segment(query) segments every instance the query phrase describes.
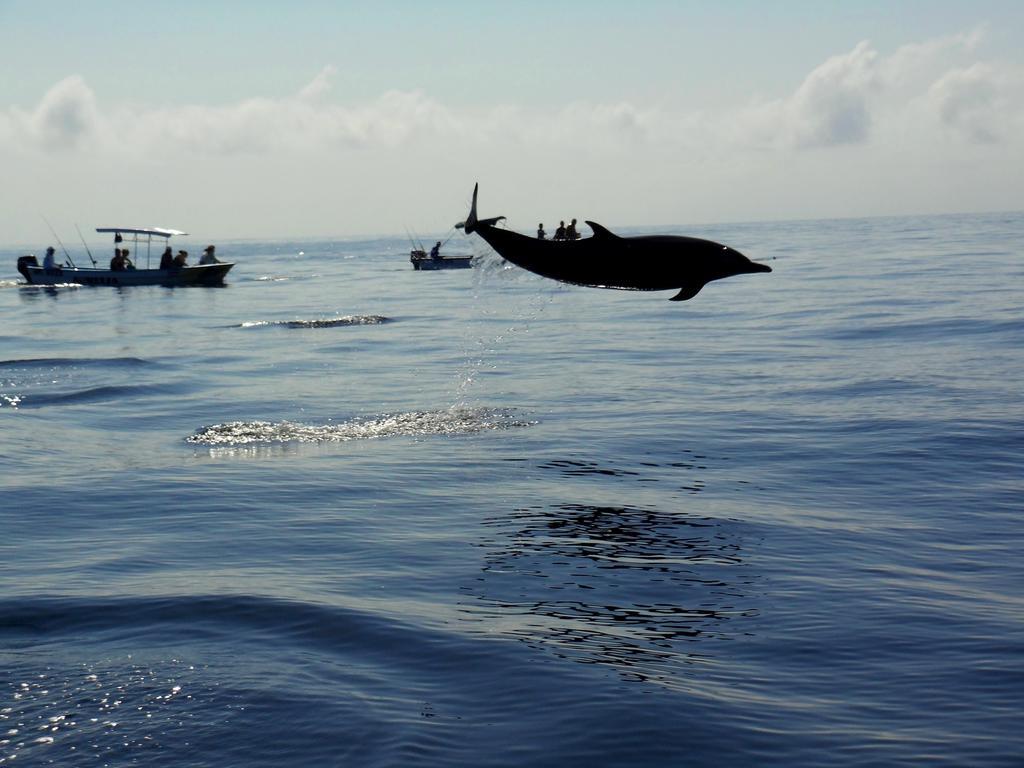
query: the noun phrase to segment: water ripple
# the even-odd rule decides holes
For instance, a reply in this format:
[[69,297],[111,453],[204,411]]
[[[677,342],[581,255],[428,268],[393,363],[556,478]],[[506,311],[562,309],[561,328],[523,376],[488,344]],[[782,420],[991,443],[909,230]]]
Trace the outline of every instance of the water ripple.
[[128,755],[146,762],[159,759],[158,755],[189,739],[212,715],[211,701],[219,704],[221,717],[226,719],[243,707],[218,693],[217,686],[204,679],[205,668],[171,658],[154,664],[107,660],[61,668],[46,668],[43,672],[0,680],[0,719],[0,765],[59,764],[69,765],[117,763]]
[[153,362],[136,357],[86,358],[76,358],[61,357],[57,358],[33,358],[0,360],[0,368],[45,368],[80,367],[137,367],[155,365]]
[[10,406],[21,409],[43,407],[53,405],[67,405],[122,400],[142,395],[157,395],[170,393],[174,389],[169,385],[128,385],[126,386],[100,386],[66,392],[46,394],[0,394],[1,398]]
[[826,338],[845,341],[875,341],[881,339],[889,343],[899,339],[908,339],[920,341],[946,341],[951,338],[1010,334],[1019,335],[1024,329],[1024,321],[1018,318],[1002,319],[957,318],[931,318],[924,320],[896,320],[885,323],[863,323],[850,327],[836,328],[824,331],[822,335]]

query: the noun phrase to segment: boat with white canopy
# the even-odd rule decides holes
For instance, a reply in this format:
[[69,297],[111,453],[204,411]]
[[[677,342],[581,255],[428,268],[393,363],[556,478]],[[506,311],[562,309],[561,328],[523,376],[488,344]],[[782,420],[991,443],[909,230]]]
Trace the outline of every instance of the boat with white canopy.
[[[208,246],[199,264],[189,265],[185,262],[186,252],[180,250],[176,264],[172,259],[162,258],[172,237],[189,234],[182,231],[162,228],[100,227],[95,232],[114,235],[115,255],[108,268],[102,268],[89,251],[89,257],[93,264],[92,268],[76,266],[65,248],[66,264],[40,265],[35,255],[20,256],[16,266],[28,283],[35,285],[52,285],[69,284],[123,286],[147,285],[184,286],[202,286],[221,285],[234,263],[219,261],[214,255],[214,246]],[[133,255],[140,262],[137,266],[132,260]],[[145,267],[140,265],[144,252]],[[154,238],[157,246],[154,253]],[[154,260],[159,266],[153,267]]]

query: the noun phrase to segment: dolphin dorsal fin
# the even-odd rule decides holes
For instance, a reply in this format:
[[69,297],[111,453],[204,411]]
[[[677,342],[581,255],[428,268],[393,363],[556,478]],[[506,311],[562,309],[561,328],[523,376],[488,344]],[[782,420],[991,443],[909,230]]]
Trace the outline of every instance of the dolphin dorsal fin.
[[595,238],[610,238],[617,239],[619,237],[598,223],[589,220],[584,222],[592,229]]

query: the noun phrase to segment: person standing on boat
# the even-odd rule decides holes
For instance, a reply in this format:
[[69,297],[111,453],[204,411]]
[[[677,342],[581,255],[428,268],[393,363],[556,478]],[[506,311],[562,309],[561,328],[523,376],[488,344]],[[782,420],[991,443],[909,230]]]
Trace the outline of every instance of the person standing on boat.
[[565,239],[572,240],[578,239],[580,236],[576,228],[576,224],[577,220],[573,218],[570,224],[565,231]]
[[546,239],[546,233],[543,227],[543,223],[538,223],[537,237],[540,241]]
[[215,255],[215,245],[208,245],[204,250],[203,255],[200,259],[199,264],[202,265],[220,263],[220,261]]
[[48,247],[43,261],[43,268],[46,270],[51,270],[56,269],[59,265],[56,264],[54,256],[55,251],[53,247]]
[[566,230],[564,221],[560,221],[560,223],[557,229],[553,238],[553,239],[557,241],[566,239]]
[[439,251],[441,246],[441,242],[437,241],[431,249],[430,254],[431,259],[441,259]]
[[174,265],[174,260],[172,248],[167,245],[161,257],[159,269],[172,269]]

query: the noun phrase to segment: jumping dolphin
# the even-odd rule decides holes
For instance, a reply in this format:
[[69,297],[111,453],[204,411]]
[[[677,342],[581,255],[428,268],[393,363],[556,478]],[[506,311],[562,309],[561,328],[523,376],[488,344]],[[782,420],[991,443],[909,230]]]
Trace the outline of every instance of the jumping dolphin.
[[592,287],[646,291],[680,289],[671,300],[682,301],[694,297],[708,282],[739,274],[772,271],[769,266],[753,262],[736,250],[712,241],[683,236],[661,235],[621,237],[592,221],[585,222],[593,231],[593,237],[576,240],[558,241],[541,240],[495,226],[504,216],[478,220],[477,211],[478,183],[474,188],[470,213],[466,221],[455,227],[463,227],[467,234],[476,232],[504,258],[516,265],[542,276],[572,284]]

